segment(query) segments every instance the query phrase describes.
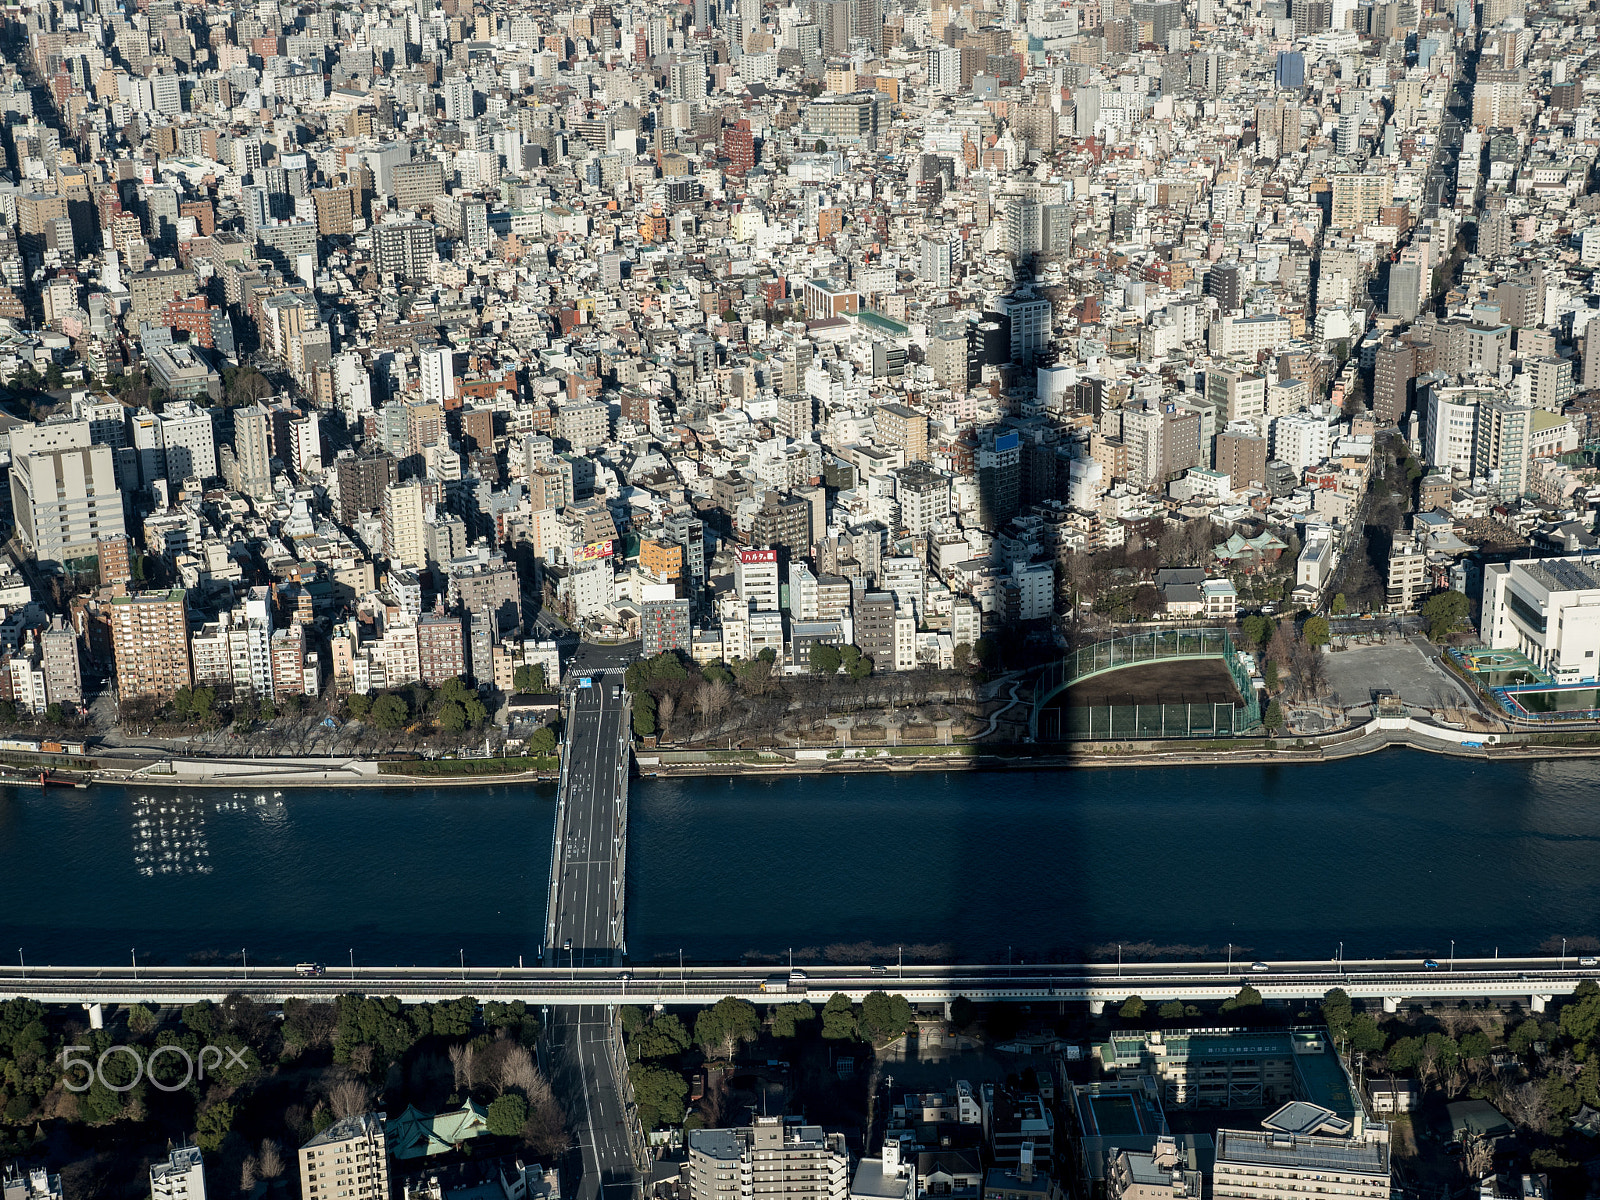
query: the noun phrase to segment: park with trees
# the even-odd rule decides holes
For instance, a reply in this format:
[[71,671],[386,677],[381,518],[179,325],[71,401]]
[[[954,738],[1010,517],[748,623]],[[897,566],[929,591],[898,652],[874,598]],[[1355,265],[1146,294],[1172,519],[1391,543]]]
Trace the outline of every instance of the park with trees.
[[0,1000],[0,1159],[25,1158],[48,1147],[56,1158],[70,1146],[62,1186],[72,1196],[119,1196],[174,1144],[190,1139],[205,1153],[208,1194],[225,1197],[248,1196],[256,1183],[294,1177],[295,1149],[337,1119],[376,1109],[397,1117],[410,1104],[425,1112],[449,1111],[473,1100],[488,1112],[489,1137],[474,1144],[475,1155],[522,1154],[551,1161],[572,1144],[566,1117],[535,1057],[540,1021],[523,1002],[479,1001],[471,996],[430,1004],[404,1004],[394,998],[341,995],[332,1002],[289,999],[280,1012],[241,995],[182,1006],[125,1005],[106,1011],[104,1029],[91,1029],[81,1006],[49,1006],[27,999]]

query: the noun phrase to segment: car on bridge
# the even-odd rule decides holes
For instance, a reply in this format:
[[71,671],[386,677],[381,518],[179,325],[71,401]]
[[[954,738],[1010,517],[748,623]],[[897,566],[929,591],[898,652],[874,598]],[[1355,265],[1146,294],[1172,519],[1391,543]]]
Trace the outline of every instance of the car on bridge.
[[1422,965],[1425,970],[1435,970],[1439,969],[1439,965],[1437,961],[1430,958],[1425,960]]
[[1252,963],[1250,969],[1254,972],[1266,972],[1271,969],[1265,962],[1257,961]]

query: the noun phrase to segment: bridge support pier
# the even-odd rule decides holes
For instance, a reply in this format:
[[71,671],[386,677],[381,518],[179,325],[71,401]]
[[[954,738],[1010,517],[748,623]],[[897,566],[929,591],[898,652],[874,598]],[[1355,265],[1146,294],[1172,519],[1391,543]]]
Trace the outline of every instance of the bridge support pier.
[[1531,997],[1531,1012],[1543,1014],[1546,1010],[1546,1006],[1553,1000],[1553,995],[1544,995],[1536,994]]
[[89,1014],[91,1030],[103,1030],[103,1007],[101,1003],[95,1002],[86,1002],[83,1006]]
[[1105,1009],[1106,1003],[1103,999],[1090,999],[1089,1006],[1091,1015],[1098,1016],[1103,1014]]
[[1384,1012],[1392,1014],[1397,1012],[1400,1006],[1403,1001],[1403,997],[1394,997],[1386,996],[1383,1000],[1383,1004]]

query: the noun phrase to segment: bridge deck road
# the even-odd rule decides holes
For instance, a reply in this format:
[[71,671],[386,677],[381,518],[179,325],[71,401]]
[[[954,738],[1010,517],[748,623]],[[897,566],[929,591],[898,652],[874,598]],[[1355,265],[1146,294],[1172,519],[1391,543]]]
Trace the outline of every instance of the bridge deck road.
[[[610,967],[618,961],[623,937],[619,871],[623,794],[626,783],[627,700],[613,694],[621,683],[621,673],[592,676],[592,687],[576,689],[566,747],[568,761],[561,827],[558,831],[553,941],[546,954],[548,967]],[[553,1085],[566,1098],[582,1165],[576,1200],[609,1200],[634,1194],[635,1178],[605,1006],[560,1006],[553,1010],[551,1033],[554,1060]]]

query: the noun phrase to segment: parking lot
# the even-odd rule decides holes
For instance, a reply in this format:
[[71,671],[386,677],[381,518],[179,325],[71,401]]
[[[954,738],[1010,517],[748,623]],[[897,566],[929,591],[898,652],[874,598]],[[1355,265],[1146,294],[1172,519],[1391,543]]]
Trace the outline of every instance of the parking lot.
[[1370,706],[1376,692],[1393,692],[1409,705],[1431,709],[1470,707],[1472,702],[1464,687],[1444,670],[1435,658],[1410,639],[1392,639],[1386,643],[1366,645],[1352,642],[1347,649],[1329,651],[1326,658],[1331,703],[1346,709]]

